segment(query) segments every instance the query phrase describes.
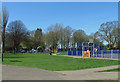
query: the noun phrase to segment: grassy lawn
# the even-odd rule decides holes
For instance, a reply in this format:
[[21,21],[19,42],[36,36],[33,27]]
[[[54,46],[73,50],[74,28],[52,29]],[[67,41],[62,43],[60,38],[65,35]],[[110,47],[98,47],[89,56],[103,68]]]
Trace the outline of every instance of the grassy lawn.
[[43,69],[48,70],[56,71],[71,70],[78,70],[83,69],[94,68],[107,66],[118,65],[118,60],[111,60],[99,59],[81,58],[63,57],[65,56],[52,56],[54,55],[50,56],[49,54],[14,54],[16,55],[6,53],[5,55],[4,53],[4,60],[3,64],[13,65],[20,66],[30,67]]
[[2,61],[0,56],[0,65],[1,64],[2,64],[1,60]]
[[117,68],[115,69],[106,70],[102,71],[97,71],[100,72],[118,72],[119,71],[120,73],[120,68]]

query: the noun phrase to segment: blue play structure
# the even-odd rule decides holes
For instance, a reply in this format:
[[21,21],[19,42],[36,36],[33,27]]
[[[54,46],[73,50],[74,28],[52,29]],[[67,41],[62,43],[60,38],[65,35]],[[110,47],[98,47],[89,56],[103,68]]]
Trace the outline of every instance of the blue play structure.
[[[100,46],[100,44],[98,43],[92,43],[88,42],[80,43],[78,41],[77,46],[78,47],[74,47],[70,50],[72,51],[68,51],[68,55],[71,56],[82,56],[82,51],[86,51],[89,50],[90,51],[90,55],[93,57],[106,58],[110,58],[115,59],[113,58],[118,59],[120,54],[120,50],[105,50],[105,47],[104,46]],[[96,49],[98,50],[95,50]]]
[[83,43],[78,42],[77,45],[76,49],[74,46],[71,50],[72,51],[68,51],[68,55],[73,56],[82,56],[82,51],[87,51],[89,49],[90,53],[91,51],[91,56],[94,52],[94,48],[96,48],[100,50],[104,50],[104,47],[99,47],[99,43],[95,43],[85,42],[81,42]]

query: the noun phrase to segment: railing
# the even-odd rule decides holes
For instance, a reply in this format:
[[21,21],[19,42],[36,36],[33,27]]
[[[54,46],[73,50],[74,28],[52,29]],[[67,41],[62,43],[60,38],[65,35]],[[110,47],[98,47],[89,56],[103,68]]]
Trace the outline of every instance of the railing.
[[[102,58],[109,58],[116,59],[120,58],[120,50],[100,50],[102,51],[98,51],[94,52],[93,57]],[[82,56],[82,51],[68,51],[68,55],[71,56]]]
[[94,53],[94,57],[106,58],[119,59],[120,57],[120,50],[111,50],[105,51],[107,50],[103,50],[95,52]]
[[68,51],[68,55],[71,56],[82,56],[82,51]]

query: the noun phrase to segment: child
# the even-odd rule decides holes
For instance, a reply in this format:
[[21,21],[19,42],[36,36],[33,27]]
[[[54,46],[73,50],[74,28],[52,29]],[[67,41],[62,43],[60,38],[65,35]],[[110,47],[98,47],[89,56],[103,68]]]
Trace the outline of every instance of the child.
[[[88,56],[90,51],[89,50],[88,48],[86,52],[87,56]],[[91,58],[91,53],[90,56]]]

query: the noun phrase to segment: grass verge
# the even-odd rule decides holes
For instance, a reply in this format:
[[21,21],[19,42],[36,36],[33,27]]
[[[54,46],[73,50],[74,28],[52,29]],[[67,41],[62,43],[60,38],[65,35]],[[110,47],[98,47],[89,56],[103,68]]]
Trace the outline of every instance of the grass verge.
[[112,69],[108,70],[98,71],[99,72],[120,72],[120,68],[115,68],[117,69]]

